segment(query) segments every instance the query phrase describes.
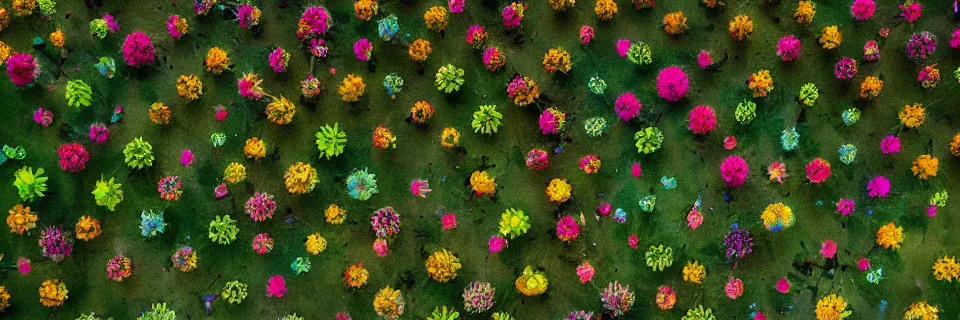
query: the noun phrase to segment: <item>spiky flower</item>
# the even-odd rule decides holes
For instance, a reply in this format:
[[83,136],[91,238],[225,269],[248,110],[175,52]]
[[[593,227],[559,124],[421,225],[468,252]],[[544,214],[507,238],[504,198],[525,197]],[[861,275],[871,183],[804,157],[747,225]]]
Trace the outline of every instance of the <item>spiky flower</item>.
[[602,292],[601,299],[604,309],[610,312],[611,316],[618,317],[623,315],[629,312],[635,301],[635,293],[631,291],[629,285],[625,286],[621,285],[617,280],[608,284],[608,287]]
[[717,320],[716,316],[714,316],[711,308],[704,308],[703,305],[698,305],[697,308],[688,309],[688,310],[685,316],[680,319],[682,320]]
[[345,132],[339,128],[339,123],[335,123],[334,126],[325,125],[315,134],[317,146],[322,156],[329,160],[331,157],[335,157],[341,154],[347,141]]
[[20,198],[25,201],[31,201],[45,196],[44,191],[47,191],[47,183],[48,177],[42,175],[45,173],[44,168],[39,168],[35,171],[30,167],[25,166],[14,172],[14,180],[13,185],[17,188]]
[[92,87],[80,79],[76,80],[68,81],[66,85],[65,96],[68,106],[74,107],[78,109],[82,107],[89,107],[92,103]]
[[507,208],[501,216],[501,220],[499,224],[500,228],[499,229],[500,234],[511,239],[517,238],[517,237],[526,233],[531,226],[529,221],[530,219],[524,212],[524,211],[512,208]]
[[393,208],[388,206],[377,210],[374,213],[371,217],[371,226],[377,238],[386,238],[396,236],[400,231],[400,215],[395,212]]
[[96,204],[99,206],[106,206],[109,211],[114,211],[116,205],[120,203],[124,198],[122,190],[120,189],[122,185],[115,182],[115,178],[111,177],[109,181],[105,180],[102,176],[96,183],[95,191],[91,192],[95,197]]
[[799,100],[803,106],[809,107],[813,107],[818,99],[819,95],[818,89],[815,84],[811,83],[805,83],[801,88],[799,94]]
[[463,292],[464,305],[465,311],[476,314],[488,311],[494,305],[495,288],[493,288],[489,282],[473,281],[469,285]]

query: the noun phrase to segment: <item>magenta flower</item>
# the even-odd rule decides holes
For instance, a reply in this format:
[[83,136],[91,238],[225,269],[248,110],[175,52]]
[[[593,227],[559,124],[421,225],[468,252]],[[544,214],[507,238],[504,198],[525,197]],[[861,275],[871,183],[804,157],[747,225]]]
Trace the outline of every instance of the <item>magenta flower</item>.
[[354,43],[353,47],[356,58],[361,61],[368,61],[372,54],[373,47],[370,41],[365,38],[363,38]]
[[122,52],[126,63],[131,66],[136,67],[153,64],[155,59],[155,50],[152,41],[149,36],[141,32],[137,31],[127,36],[122,46]]
[[39,67],[36,59],[32,55],[24,53],[16,53],[9,57],[7,61],[7,74],[13,84],[19,87],[25,86],[33,82],[39,74]]
[[556,109],[552,108],[549,108],[544,110],[539,118],[538,123],[541,130],[544,135],[557,134],[562,130],[566,119],[566,114]]
[[328,30],[332,25],[332,19],[329,13],[325,8],[319,7],[311,7],[306,9],[301,18],[298,25],[297,36],[302,40],[308,37],[319,37],[325,35]]
[[575,269],[581,283],[585,284],[593,278],[595,274],[595,270],[589,262],[585,261]]
[[456,14],[462,13],[465,7],[464,0],[448,0],[448,8],[451,13]]
[[597,206],[597,214],[601,216],[609,216],[612,210],[612,206],[609,203],[603,202]]
[[534,149],[529,151],[527,155],[525,160],[526,164],[530,169],[535,170],[541,170],[547,168],[549,163],[548,156],[547,152],[541,149]]
[[601,162],[598,156],[590,154],[592,155],[586,155],[580,159],[579,164],[579,168],[587,174],[594,174],[599,170],[601,166]]
[[524,17],[524,13],[525,5],[514,2],[505,7],[502,11],[502,15],[503,23],[505,27],[510,28],[517,27],[521,25],[522,18]]
[[886,154],[895,153],[899,153],[901,149],[901,145],[900,141],[898,137],[891,135],[889,135],[882,139],[880,143],[880,148],[882,153]]
[[833,241],[828,239],[823,242],[821,250],[821,254],[826,258],[829,259],[834,258],[837,250],[837,244]]
[[638,116],[642,107],[641,103],[632,92],[626,92],[617,97],[615,104],[615,110],[620,119],[626,122]]
[[642,172],[642,167],[640,163],[633,163],[631,166],[631,174],[634,178],[638,178],[641,176]]
[[616,46],[617,53],[622,57],[627,57],[631,44],[629,40],[621,39],[617,41]]
[[688,129],[692,131],[696,135],[705,135],[715,130],[717,122],[714,110],[708,106],[700,105],[691,110],[688,116]]
[[734,149],[737,145],[738,143],[737,139],[733,136],[728,136],[724,138],[723,143],[724,147],[726,150],[730,150]]
[[840,80],[847,80],[851,79],[856,75],[857,71],[856,64],[856,60],[849,57],[844,57],[835,64],[835,77]]
[[806,165],[806,174],[809,181],[813,183],[817,184],[821,183],[831,176],[831,168],[828,162],[820,158],[816,158]]
[[949,44],[952,48],[956,49],[960,48],[960,28],[958,28],[952,33],[952,37],[950,41],[949,40]]
[[799,57],[801,49],[801,45],[800,41],[796,37],[792,35],[787,36],[782,38],[778,41],[776,53],[784,62],[788,62],[793,60]]
[[89,159],[89,154],[85,148],[78,143],[71,143],[60,146],[57,150],[57,152],[59,159],[59,164],[64,171],[75,173],[85,169],[85,165]]
[[902,4],[898,6],[903,12],[899,15],[903,18],[908,22],[912,24],[914,22],[920,17],[922,16],[922,6],[917,2],[913,2],[908,5],[906,4]]
[[216,187],[215,190],[215,197],[218,199],[222,198],[228,195],[228,191],[226,183],[222,183]]
[[191,150],[187,149],[182,151],[180,163],[184,166],[190,166],[194,160],[194,156]]
[[179,39],[186,33],[181,31],[178,25],[182,18],[177,15],[173,15],[168,18],[167,25],[168,32],[173,39]]
[[258,78],[258,75],[253,73],[246,73],[237,81],[239,92],[242,97],[254,100],[262,98],[266,94],[260,86],[263,80]]
[[498,70],[505,65],[506,58],[504,53],[500,49],[496,47],[488,47],[484,52],[482,56],[482,61],[483,63],[489,71],[494,72]]
[[720,170],[721,176],[726,183],[728,187],[739,187],[743,185],[749,174],[749,169],[746,161],[742,157],[736,156],[728,156],[720,166]]
[[281,275],[275,275],[268,280],[268,284],[266,288],[268,296],[282,297],[287,291],[286,283],[284,279]]
[[[579,33],[579,37],[582,45],[588,45],[591,43],[594,36],[594,29],[589,26],[586,25],[582,26]],[[960,29],[957,30],[960,31]]]
[[53,119],[53,115],[52,111],[40,108],[34,112],[33,116],[33,120],[38,124],[42,125],[43,127],[47,127],[52,123]]
[[97,144],[102,144],[106,142],[109,137],[110,132],[108,128],[102,123],[96,123],[90,126],[89,135],[90,140]]
[[854,18],[859,21],[867,20],[873,16],[875,12],[877,6],[874,0],[855,0],[851,6],[851,13]]
[[931,33],[927,31],[921,31],[923,32],[913,33],[907,43],[907,52],[909,57],[914,60],[923,60],[928,58],[928,56],[932,55],[936,48],[936,37]]
[[776,290],[781,293],[783,294],[787,294],[789,292],[791,285],[787,279],[785,278],[780,278],[777,283],[776,286]]
[[659,73],[656,82],[657,91],[659,97],[669,102],[676,102],[683,98],[689,90],[689,81],[686,75],[682,69],[676,66],[672,66],[662,69]]
[[561,240],[565,242],[569,242],[575,239],[579,236],[580,230],[580,226],[572,216],[568,215],[561,218],[556,225],[556,229],[557,237]]
[[[270,53],[269,58],[269,63],[275,72],[286,72],[289,62],[290,54],[280,47],[278,47]],[[355,47],[356,50],[356,44]],[[372,51],[372,45],[371,48]]]
[[456,219],[456,215],[454,214],[446,214],[441,217],[441,224],[443,229],[446,230],[450,230],[456,228],[457,224]]
[[880,59],[880,52],[877,41],[871,39],[866,42],[863,49],[864,55],[864,60],[869,61],[876,61]]
[[937,210],[938,207],[935,205],[929,205],[926,209],[927,214],[929,218],[932,218],[936,216]]
[[253,196],[248,199],[245,204],[245,212],[249,215],[251,219],[258,222],[262,222],[272,218],[277,207],[276,203],[273,199],[273,195],[263,192],[255,192]]
[[[262,255],[266,254],[272,251],[275,243],[273,238],[269,234],[265,233],[260,233],[255,236],[252,243],[252,249],[259,254]],[[276,297],[282,297],[283,293],[282,293]]]
[[639,248],[639,237],[635,234],[631,234],[628,238],[628,244],[631,248],[635,250]]
[[417,196],[423,198],[427,198],[427,194],[433,190],[429,186],[428,180],[420,179],[418,178],[411,181],[410,188],[412,195]]
[[22,274],[29,274],[32,268],[31,261],[24,257],[22,257],[17,260],[17,267],[18,271]]
[[255,25],[258,25],[261,13],[259,9],[248,3],[245,3],[238,7],[237,14],[237,18],[239,21],[239,26],[244,29],[248,29]]
[[852,214],[855,209],[855,203],[853,200],[849,199],[840,199],[837,203],[837,212],[845,216]]
[[497,253],[501,251],[508,246],[507,240],[501,237],[497,236],[492,236],[488,242],[488,248],[490,253]]
[[481,45],[488,36],[488,35],[484,27],[480,25],[473,25],[469,27],[469,28],[465,38],[466,42],[472,46],[476,49],[480,49]]
[[713,60],[709,51],[705,50],[701,50],[697,57],[698,64],[701,69],[705,69],[709,67],[713,64]]
[[116,32],[120,30],[119,24],[118,24],[113,16],[109,14],[104,14],[103,19],[106,23],[108,27],[108,31],[111,32]]
[[882,176],[877,176],[870,180],[867,186],[868,192],[868,196],[872,198],[882,197],[886,197],[890,191],[891,186],[890,181],[886,178]]
[[869,261],[866,257],[861,257],[857,264],[859,270],[861,271],[865,271],[871,269],[871,265]]
[[215,120],[217,121],[221,121],[225,120],[228,114],[227,110],[226,109],[223,105],[218,105],[214,107],[215,111]]

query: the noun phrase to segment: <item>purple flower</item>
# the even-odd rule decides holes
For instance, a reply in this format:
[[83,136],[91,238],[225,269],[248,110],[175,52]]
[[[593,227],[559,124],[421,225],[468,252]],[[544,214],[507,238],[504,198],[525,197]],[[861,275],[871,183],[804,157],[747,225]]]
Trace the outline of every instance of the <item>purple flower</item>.
[[370,41],[365,38],[363,38],[354,43],[353,49],[357,59],[361,61],[368,61],[372,54],[373,47]]
[[119,31],[119,25],[116,21],[113,16],[109,14],[104,14],[103,19],[106,23],[108,27],[108,31],[111,32],[115,32]]
[[849,57],[844,57],[835,64],[835,75],[837,79],[842,80],[847,80],[851,79],[856,75],[857,71],[856,64],[856,60]]
[[882,197],[886,197],[890,191],[891,186],[890,181],[886,178],[882,176],[878,176],[869,181],[867,186],[868,192],[868,196],[872,198]]
[[97,144],[102,144],[106,142],[109,137],[110,132],[108,128],[102,123],[96,123],[90,126],[89,136],[90,140]]
[[724,238],[724,245],[726,249],[725,253],[728,259],[740,260],[752,252],[753,243],[749,231],[739,228],[738,224],[734,223],[731,227],[731,229]]

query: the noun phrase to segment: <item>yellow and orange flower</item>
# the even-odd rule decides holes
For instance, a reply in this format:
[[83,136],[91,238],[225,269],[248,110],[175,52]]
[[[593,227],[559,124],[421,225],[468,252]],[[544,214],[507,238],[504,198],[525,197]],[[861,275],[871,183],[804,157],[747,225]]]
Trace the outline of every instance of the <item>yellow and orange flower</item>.
[[891,248],[895,250],[899,248],[901,243],[904,241],[903,231],[903,227],[897,227],[892,221],[886,225],[880,227],[876,234],[876,243],[881,246],[887,249],[891,249]]
[[408,53],[412,60],[416,62],[422,62],[426,61],[429,56],[432,52],[432,48],[430,42],[426,40],[417,38],[408,48]]
[[547,194],[551,202],[556,203],[563,203],[570,199],[572,190],[572,186],[563,179],[556,178],[551,180],[546,190],[546,194]]
[[150,120],[156,124],[168,125],[171,117],[171,111],[169,107],[165,105],[161,102],[156,102],[151,105],[149,112],[148,110]]
[[936,177],[939,165],[939,161],[937,157],[933,157],[928,154],[926,155],[921,155],[914,161],[911,169],[914,175],[919,177],[921,180],[925,180],[931,177]]
[[457,129],[450,127],[446,127],[443,131],[441,135],[441,146],[445,148],[452,148],[456,147],[459,143],[460,139],[460,134]]
[[52,45],[58,48],[63,48],[65,44],[65,35],[62,30],[59,28],[57,30],[49,35],[49,40]]
[[876,77],[871,76],[867,76],[861,84],[861,89],[859,95],[862,99],[870,100],[877,97],[880,93],[883,87],[883,81]]
[[898,118],[900,119],[900,123],[908,128],[917,128],[925,122],[925,109],[921,103],[916,103],[912,105],[905,105],[903,110],[898,113]]
[[663,28],[665,32],[671,35],[679,35],[685,33],[688,29],[687,23],[687,19],[682,11],[679,11],[666,14],[663,19]]
[[614,17],[618,12],[618,6],[614,0],[597,0],[595,7],[595,13],[601,21],[608,21],[614,18]]
[[90,216],[82,216],[76,224],[75,229],[76,237],[81,240],[86,241],[92,240],[102,234],[101,226],[99,221]]
[[822,34],[819,41],[823,48],[828,50],[837,48],[841,45],[843,37],[842,33],[839,31],[837,26],[830,26],[822,28]]
[[496,186],[495,179],[490,177],[489,176],[486,171],[476,171],[471,174],[470,181],[472,191],[474,191],[477,196],[492,195],[496,194]]
[[176,86],[179,96],[186,99],[190,100],[194,100],[199,99],[203,92],[203,88],[202,83],[199,79],[194,73],[190,75],[181,75],[176,82]]
[[318,232],[308,236],[305,242],[305,248],[308,253],[312,255],[316,255],[322,252],[326,249],[327,245],[327,240],[323,237]]
[[734,20],[730,21],[728,25],[728,32],[732,38],[738,41],[742,41],[746,39],[751,35],[754,30],[754,26],[752,20],[749,16],[745,15],[738,15],[734,17]]
[[213,47],[209,49],[205,59],[205,66],[207,71],[215,74],[220,75],[224,71],[229,69],[230,60],[228,56],[226,51],[218,47]]
[[38,215],[31,211],[30,207],[26,207],[21,204],[18,204],[8,211],[9,214],[6,220],[11,233],[22,234],[36,227],[36,223],[38,220]]
[[798,2],[798,6],[794,14],[795,21],[800,24],[807,24],[811,23],[816,13],[815,5],[812,1],[806,0],[807,1],[802,0]]
[[324,212],[326,222],[335,225],[341,224],[345,221],[346,210],[344,210],[335,204],[330,204]]
[[337,91],[343,102],[356,102],[363,96],[365,89],[365,85],[362,78],[354,74],[349,74],[342,82]]
[[259,160],[265,157],[266,147],[265,142],[261,140],[257,137],[253,137],[245,141],[244,152],[245,156],[249,159]]

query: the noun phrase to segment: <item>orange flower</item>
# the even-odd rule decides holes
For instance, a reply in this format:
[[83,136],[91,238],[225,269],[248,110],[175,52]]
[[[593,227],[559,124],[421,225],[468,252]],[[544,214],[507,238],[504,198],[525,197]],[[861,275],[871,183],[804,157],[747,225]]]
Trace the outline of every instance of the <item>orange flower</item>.
[[913,163],[912,168],[911,168],[914,175],[919,177],[921,180],[925,180],[931,177],[936,177],[939,165],[939,161],[937,157],[933,157],[930,155],[920,155]]
[[669,13],[664,16],[663,21],[663,27],[664,31],[671,35],[679,35],[685,33],[688,29],[687,23],[687,19],[682,11],[676,11],[678,12]]
[[65,36],[63,32],[59,27],[57,30],[49,35],[49,40],[52,45],[58,48],[62,48],[65,44]]
[[416,39],[410,46],[408,49],[408,53],[412,59],[416,62],[422,62],[426,61],[429,56],[432,52],[431,45],[429,41],[422,39]]
[[229,69],[230,60],[226,52],[222,49],[218,47],[212,47],[208,52],[205,61],[206,70],[215,74],[220,75],[224,71]]
[[151,121],[157,124],[165,125],[169,124],[171,116],[171,111],[169,107],[165,105],[161,102],[155,102],[150,106],[149,114]]

